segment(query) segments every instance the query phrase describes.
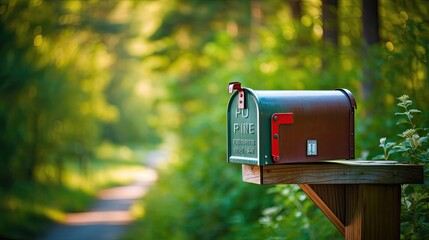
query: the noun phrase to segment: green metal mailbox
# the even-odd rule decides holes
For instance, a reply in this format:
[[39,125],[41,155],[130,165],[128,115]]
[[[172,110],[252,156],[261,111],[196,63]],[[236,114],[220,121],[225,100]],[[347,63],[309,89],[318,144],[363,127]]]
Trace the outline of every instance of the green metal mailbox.
[[229,91],[232,95],[229,101],[227,111],[227,134],[228,162],[235,163],[257,165],[266,165],[299,162],[315,162],[323,160],[348,159],[354,159],[354,112],[356,108],[356,102],[351,92],[345,89],[341,89],[326,91],[257,91],[247,88],[242,88],[240,82],[229,83]]

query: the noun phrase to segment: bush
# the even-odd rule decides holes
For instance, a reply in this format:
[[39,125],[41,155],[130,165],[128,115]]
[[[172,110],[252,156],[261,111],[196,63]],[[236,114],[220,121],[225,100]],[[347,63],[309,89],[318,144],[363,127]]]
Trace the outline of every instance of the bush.
[[400,118],[397,122],[398,127],[406,126],[406,130],[396,136],[400,138],[395,142],[388,142],[386,137],[381,138],[379,146],[383,149],[384,153],[375,157],[378,159],[383,159],[387,160],[391,158],[406,163],[425,164],[425,184],[421,185],[410,185],[406,184],[402,185],[401,204],[401,239],[429,239],[429,184],[428,173],[429,159],[428,128],[424,128],[418,127],[415,115],[422,112],[420,110],[411,108],[412,102],[406,94],[398,98],[399,102],[397,105],[403,110],[394,114]]

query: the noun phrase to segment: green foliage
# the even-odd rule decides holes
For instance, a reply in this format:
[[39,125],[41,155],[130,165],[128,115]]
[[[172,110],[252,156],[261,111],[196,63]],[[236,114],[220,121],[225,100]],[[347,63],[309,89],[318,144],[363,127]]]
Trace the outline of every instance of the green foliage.
[[[174,169],[177,173],[172,173],[167,170],[161,172],[160,178],[156,185],[142,201],[144,208],[144,215],[136,223],[125,239],[135,239],[136,237],[148,239],[164,238],[173,239],[187,239],[191,238],[200,239],[238,239],[241,234],[253,231],[257,221],[258,213],[269,199],[261,198],[266,190],[257,186],[244,185],[239,181],[228,181],[228,179],[239,179],[240,175],[237,168],[227,170],[219,168],[208,168],[202,164],[195,164],[201,166],[187,167],[182,166]],[[253,192],[249,189],[253,187]]]
[[94,198],[94,194],[83,189],[73,189],[59,185],[45,184],[40,184],[32,182],[17,182],[13,187],[13,191],[0,191],[0,207],[2,214],[0,221],[0,237],[7,239],[26,239],[35,238],[41,235],[53,220],[59,221],[64,219],[64,215],[63,211],[75,212],[82,211],[88,208]]
[[[103,185],[98,183],[110,179],[109,184],[124,183],[117,179],[116,175],[105,171],[101,174],[99,170],[106,167],[106,161],[102,163],[96,161],[97,149],[102,137],[108,137],[110,141],[124,143],[141,143],[145,141],[157,142],[156,132],[149,136],[150,131],[146,120],[141,121],[141,116],[150,113],[149,109],[140,110],[138,103],[142,97],[132,90],[140,79],[126,81],[129,85],[120,88],[122,95],[118,98],[109,90],[112,84],[136,74],[136,66],[128,63],[136,60],[130,55],[131,49],[123,48],[136,31],[131,24],[123,24],[129,19],[133,18],[134,3],[113,1],[0,1],[0,117],[0,208],[4,214],[0,221],[0,238],[32,239],[44,230],[47,222],[61,219],[64,211],[83,210],[93,198],[93,191]],[[124,151],[120,148],[115,162],[115,170],[120,173],[122,168],[117,165],[122,159]],[[108,132],[118,132],[117,128],[126,133],[122,139]],[[135,115],[125,114],[128,110]],[[135,71],[128,71],[132,66]],[[152,101],[146,101],[149,106]],[[127,165],[129,170],[133,168]]]
[[[105,67],[98,60],[106,56],[106,48],[97,45],[96,34],[81,35],[88,31],[78,29],[60,21],[64,17],[60,13],[78,14],[75,9],[69,9],[69,4],[57,2],[46,3],[40,2],[12,1],[7,3],[2,3],[1,32],[11,38],[1,38],[0,52],[3,57],[0,73],[2,77],[0,104],[0,112],[2,139],[0,147],[6,156],[2,159],[4,166],[0,175],[2,187],[11,186],[12,181],[27,180],[36,180],[37,169],[50,161],[69,159],[73,154],[76,158],[89,157],[92,148],[97,144],[99,133],[98,122],[115,120],[116,109],[107,103],[103,97],[103,90],[109,80],[102,72]],[[77,46],[85,41],[86,46]],[[80,58],[83,54],[87,58]],[[59,27],[57,21],[61,22]]]
[[397,121],[396,125],[404,125],[408,128],[399,135],[400,139],[398,142],[387,142],[385,137],[380,139],[380,147],[383,148],[384,154],[376,156],[375,159],[389,159],[390,155],[397,153],[401,153],[401,155],[395,158],[403,162],[412,163],[422,163],[427,164],[429,161],[429,153],[428,138],[429,134],[427,128],[418,128],[414,120],[414,114],[422,112],[417,109],[408,109],[412,104],[412,102],[406,94],[397,99],[400,101],[397,105],[403,109],[403,112],[397,112],[394,114],[402,118]]
[[93,150],[99,143],[102,136],[113,142],[123,144],[140,144],[144,142],[159,143],[159,136],[150,130],[148,121],[141,116],[149,115],[153,97],[141,96],[148,92],[140,91],[143,81],[135,77],[139,72],[131,49],[124,49],[124,45],[137,33],[132,24],[122,24],[134,16],[134,3],[130,2],[104,1],[100,2],[68,1],[1,1],[0,6],[0,48],[1,62],[0,76],[2,80],[0,84],[0,148],[3,166],[0,171],[0,186],[6,188],[19,180],[37,180],[38,169],[52,162],[58,162],[57,171],[67,161],[85,161],[93,155]]
[[402,185],[401,198],[401,239],[427,239],[429,235],[429,148],[428,139],[429,135],[428,128],[419,128],[414,114],[421,113],[420,110],[411,108],[412,102],[406,94],[398,98],[399,102],[397,105],[403,110],[394,114],[400,118],[396,125],[404,125],[407,129],[398,135],[399,139],[397,142],[386,142],[386,137],[380,138],[380,146],[383,150],[384,154],[376,156],[376,158],[385,160],[392,159],[407,163],[424,164],[425,168],[425,184],[421,185],[410,185],[406,184]]
[[[383,135],[383,129],[393,129],[396,122],[394,119],[385,117],[395,112],[395,96],[400,96],[405,93],[415,100],[418,109],[428,109],[429,107],[426,97],[429,93],[427,71],[428,73],[427,48],[429,41],[428,26],[425,22],[427,18],[426,12],[428,7],[420,1],[410,1],[406,3],[398,3],[392,4],[388,1],[380,1],[380,10],[381,18],[383,23],[380,27],[380,35],[382,42],[378,45],[372,47],[366,65],[369,70],[375,72],[374,92],[366,99],[358,99],[359,112],[360,116],[356,126],[359,139],[366,139],[362,141],[356,141],[356,148],[363,152],[371,158],[378,152],[378,146],[372,143],[378,140],[380,135]],[[424,125],[428,125],[428,115],[425,111],[420,118]],[[364,75],[362,79],[368,78]]]
[[342,239],[343,237],[339,231],[332,225],[326,217],[317,207],[313,202],[309,200],[305,193],[299,189],[298,185],[280,185],[269,189],[268,194],[274,194],[275,205],[272,206],[263,210],[262,216],[259,221],[263,225],[268,229],[272,229],[271,238],[267,239],[277,239],[273,236],[282,236],[277,238],[280,239]]

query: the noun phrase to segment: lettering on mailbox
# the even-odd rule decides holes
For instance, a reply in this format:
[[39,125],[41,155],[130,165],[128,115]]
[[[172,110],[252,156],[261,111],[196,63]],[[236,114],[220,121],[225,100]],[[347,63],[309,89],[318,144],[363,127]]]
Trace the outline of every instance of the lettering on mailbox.
[[255,123],[234,123],[234,133],[240,133],[255,134]]
[[259,159],[258,150],[258,110],[256,102],[253,98],[248,100],[245,109],[239,109],[237,106],[237,97],[231,105],[231,108],[228,113],[229,117],[228,127],[229,131],[228,137],[229,139],[229,162],[232,162],[246,164],[258,164]]

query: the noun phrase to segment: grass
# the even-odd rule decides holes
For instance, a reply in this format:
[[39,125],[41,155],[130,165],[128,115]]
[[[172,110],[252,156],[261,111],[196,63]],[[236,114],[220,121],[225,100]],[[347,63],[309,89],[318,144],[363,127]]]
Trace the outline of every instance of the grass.
[[[82,171],[76,161],[67,161],[60,179],[56,178],[57,174],[54,167],[49,165],[43,166],[38,170],[38,181],[18,181],[7,190],[0,189],[0,239],[34,239],[44,234],[52,222],[60,222],[65,219],[65,212],[78,212],[86,210],[93,203],[97,191],[103,188],[127,184],[134,180],[134,174],[145,168],[142,165],[133,159],[126,160],[122,159],[117,160],[113,159],[97,158],[97,160],[92,159],[86,163],[86,170]],[[126,150],[122,150],[122,154],[130,156],[130,152]]]

